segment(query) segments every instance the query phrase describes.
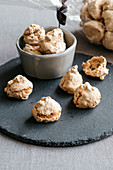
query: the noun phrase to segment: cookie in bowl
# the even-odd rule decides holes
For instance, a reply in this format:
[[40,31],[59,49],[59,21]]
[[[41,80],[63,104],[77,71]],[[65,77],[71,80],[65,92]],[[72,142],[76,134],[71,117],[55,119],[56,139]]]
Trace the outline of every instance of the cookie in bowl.
[[65,51],[66,47],[66,43],[64,42],[63,31],[61,29],[57,28],[55,29],[54,29],[46,34],[44,39],[42,39],[39,43],[40,47],[40,51],[45,54],[50,54],[59,53]]
[[44,28],[40,26],[35,24],[31,24],[29,27],[28,26],[26,30],[25,30],[23,35],[24,39],[25,42],[31,45],[38,45],[40,40],[44,38],[45,36],[45,32]]
[[31,94],[33,89],[33,85],[31,81],[30,81],[25,77],[21,75],[17,75],[15,78],[9,81],[8,80],[7,86],[8,87],[4,88],[4,92],[6,92],[7,96],[10,97],[24,100],[28,99],[29,95]]
[[57,121],[60,118],[62,109],[59,103],[55,101],[55,100],[48,96],[49,97],[43,97],[33,106],[32,110],[32,114],[33,116],[36,120],[36,121],[41,122],[45,122],[45,123]]
[[31,44],[26,44],[24,48],[23,47],[23,51],[33,54],[41,55],[40,48],[40,46],[30,45]]
[[[25,43],[23,35],[18,38],[16,45],[19,53],[23,68],[26,74],[32,77],[38,78],[41,79],[53,79],[58,78],[64,75],[64,74],[72,65],[74,57],[77,41],[76,37],[70,32],[66,30],[53,27],[49,26],[51,27],[44,27],[47,38],[48,37],[48,41],[46,42],[42,40],[39,50],[40,53],[41,51],[41,55],[39,54],[34,54],[36,48],[37,48],[37,52],[38,48],[33,46],[38,46],[40,45],[36,45],[28,46],[31,45],[32,44],[26,45],[25,44],[27,43]],[[28,47],[30,48],[30,51],[28,53]],[[52,40],[49,41],[49,38],[50,39]],[[44,46],[47,45],[46,47]],[[24,50],[26,49],[27,51]]]

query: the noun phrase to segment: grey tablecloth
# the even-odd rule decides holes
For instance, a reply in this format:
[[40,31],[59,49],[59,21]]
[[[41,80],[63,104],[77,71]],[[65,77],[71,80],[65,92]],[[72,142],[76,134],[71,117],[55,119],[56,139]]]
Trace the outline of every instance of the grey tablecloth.
[[[43,147],[26,144],[19,142],[8,137],[2,134],[0,136],[0,170],[46,170],[102,170],[113,170],[113,136],[110,137],[101,141],[83,146],[77,147],[60,148],[48,147]],[[55,13],[51,11],[45,11],[41,12],[33,9],[24,7],[8,6],[0,5],[0,65],[8,61],[9,60],[18,56],[15,45],[15,42],[17,38],[22,32],[26,27],[32,23],[37,23],[43,26],[53,25],[57,26],[57,22],[55,18]]]

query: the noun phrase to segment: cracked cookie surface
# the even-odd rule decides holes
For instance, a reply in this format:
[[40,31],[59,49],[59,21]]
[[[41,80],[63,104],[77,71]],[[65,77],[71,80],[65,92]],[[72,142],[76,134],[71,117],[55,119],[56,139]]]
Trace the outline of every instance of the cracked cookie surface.
[[88,4],[88,10],[90,14],[92,17],[93,18],[96,20],[102,19],[101,18],[102,12],[103,0],[92,0],[94,1],[90,1]]
[[44,39],[45,35],[45,31],[43,27],[40,26],[35,24],[31,24],[24,32],[23,37],[24,37],[24,41],[29,44],[32,45],[38,45],[40,40],[43,39]]
[[45,53],[46,54],[51,54],[63,52],[66,48],[66,42],[65,44],[64,39],[63,35],[64,37],[62,30],[58,28],[54,29],[46,34],[44,39],[41,40],[40,43],[39,42],[41,52]]
[[26,44],[24,48],[22,49],[25,51],[29,53],[34,54],[41,55],[41,52],[39,51],[40,49],[40,47],[38,46]]
[[45,123],[57,121],[60,117],[61,116],[61,112],[62,108],[61,108],[60,104],[50,97],[49,96],[47,97],[43,97],[33,106],[32,111],[32,113],[33,117],[37,120],[35,121],[41,122],[45,122]]
[[82,84],[83,80],[82,77],[78,71],[78,66],[76,65],[72,67],[68,70],[69,71],[65,73],[61,80],[59,84],[60,88],[67,92],[71,94],[73,94],[76,88],[81,84]]
[[88,11],[88,3],[85,3],[80,12],[80,17],[83,22],[84,23],[88,21],[92,20],[92,18]]
[[88,75],[95,77],[99,77],[102,81],[103,80],[105,76],[109,73],[109,69],[106,68],[107,63],[106,59],[102,56],[98,57],[99,56],[95,56],[93,57],[87,61],[87,62],[82,64],[83,68],[83,70],[87,76]]
[[110,32],[108,30],[105,34],[105,35],[103,39],[103,46],[111,50],[113,50],[113,32]]
[[11,97],[24,100],[28,99],[29,95],[31,94],[33,89],[33,85],[32,82],[31,82],[25,77],[21,75],[17,75],[13,80],[8,81],[6,89],[5,87],[4,90],[7,94],[8,97]]
[[101,42],[104,36],[104,32],[105,32],[104,26],[101,22],[92,20],[87,22],[83,25],[83,31],[86,36],[90,41],[92,43],[98,44],[102,44],[102,42]]
[[81,85],[76,89],[74,93],[74,97],[73,101],[76,106],[77,107],[86,109],[84,108],[93,108],[97,106],[100,102],[101,95],[99,90],[98,89],[98,88],[91,86],[87,81],[86,83]]

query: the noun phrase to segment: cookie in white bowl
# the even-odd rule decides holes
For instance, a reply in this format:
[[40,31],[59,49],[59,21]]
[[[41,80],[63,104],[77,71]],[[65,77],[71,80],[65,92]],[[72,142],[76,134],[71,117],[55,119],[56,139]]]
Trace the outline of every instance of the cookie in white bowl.
[[24,39],[25,42],[31,45],[38,45],[40,40],[43,39],[44,39],[45,35],[45,31],[43,27],[40,26],[35,24],[31,24],[30,26],[25,29],[27,30],[25,30],[23,35]]
[[23,47],[23,51],[33,54],[41,55],[40,48],[40,46],[36,45],[38,46],[26,44],[24,48]]
[[46,34],[44,39],[41,40],[39,44],[40,46],[40,51],[45,54],[50,54],[59,53],[65,51],[66,47],[66,43],[64,41],[64,36],[63,31],[59,28],[55,28],[57,29],[54,29]]

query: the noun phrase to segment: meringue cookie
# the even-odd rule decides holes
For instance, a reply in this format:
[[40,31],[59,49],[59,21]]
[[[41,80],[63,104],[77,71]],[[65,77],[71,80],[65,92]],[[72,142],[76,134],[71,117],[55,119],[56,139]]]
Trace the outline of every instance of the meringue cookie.
[[41,55],[41,52],[39,51],[40,49],[40,47],[38,46],[26,44],[24,48],[22,49],[25,51],[29,53],[40,55]]
[[90,1],[95,1],[93,0],[82,0],[84,4],[87,3],[92,2]]
[[32,110],[32,114],[37,121],[40,122],[45,122],[45,123],[57,121],[60,117],[61,115],[61,111],[62,109],[59,103],[55,101],[55,100],[48,96],[49,97],[43,97],[33,106]]
[[108,10],[113,10],[113,0],[103,0],[103,11]]
[[88,21],[92,20],[92,18],[88,11],[88,3],[85,3],[82,8],[80,12],[80,17],[83,22],[84,23]]
[[44,39],[45,35],[45,31],[43,27],[39,27],[41,26],[35,24],[31,24],[24,32],[23,36],[26,43],[33,45],[38,45],[40,40],[43,39]]
[[61,80],[59,84],[60,88],[67,92],[71,94],[73,94],[77,87],[82,84],[83,80],[82,77],[78,71],[78,66],[76,65],[72,67],[68,70],[69,71],[65,73]]
[[90,41],[91,43],[100,44],[101,44],[101,41],[104,36],[105,28],[104,30],[104,25],[100,22],[92,20],[93,21],[88,21],[88,22],[84,24],[83,29],[83,31],[86,36]]
[[75,91],[74,95],[74,99],[73,101],[76,106],[77,107],[86,109],[84,108],[93,108],[97,106],[100,102],[101,95],[99,90],[98,89],[98,88],[91,86],[87,81],[86,83],[79,86]]
[[110,31],[106,32],[105,31],[105,35],[102,42],[103,42],[103,46],[111,50],[113,50],[113,32],[108,32]]
[[59,28],[55,28],[57,29],[53,29],[53,30],[48,32],[46,35],[46,38],[47,36],[49,40],[56,41],[57,40],[65,42],[64,41],[64,36],[63,31]]
[[31,94],[33,89],[33,85],[32,82],[31,82],[25,77],[21,75],[17,75],[13,80],[8,81],[6,89],[5,87],[4,90],[7,94],[8,97],[11,97],[24,100],[28,99],[29,95]]
[[102,17],[104,18],[104,22],[105,24],[106,30],[112,32],[113,30],[113,11],[111,10],[107,10],[102,13]]
[[39,46],[40,44],[40,51],[46,54],[50,54],[63,52],[66,48],[66,43],[64,42],[63,33],[61,29],[57,28],[58,29],[53,29],[53,30],[47,33],[44,39],[40,41]]
[[88,3],[88,10],[90,14],[93,18],[97,20],[101,19],[102,11],[101,11],[103,3],[103,1],[101,0],[95,0]]
[[106,60],[103,56],[98,57],[97,55],[97,57],[93,57],[87,61],[87,62],[82,64],[83,68],[83,70],[85,73],[85,74],[95,77],[99,77],[102,81],[106,75],[107,75],[109,71],[110,70],[106,68],[107,61]]

